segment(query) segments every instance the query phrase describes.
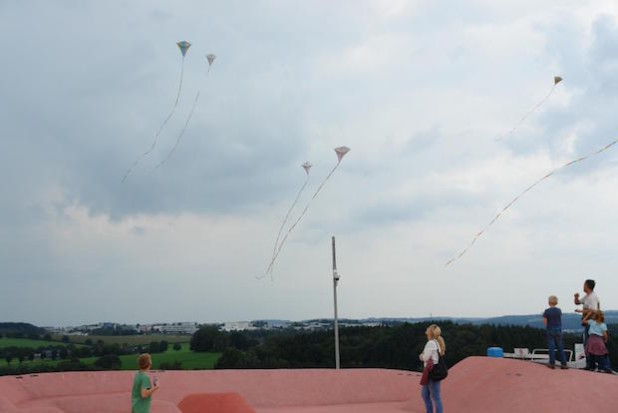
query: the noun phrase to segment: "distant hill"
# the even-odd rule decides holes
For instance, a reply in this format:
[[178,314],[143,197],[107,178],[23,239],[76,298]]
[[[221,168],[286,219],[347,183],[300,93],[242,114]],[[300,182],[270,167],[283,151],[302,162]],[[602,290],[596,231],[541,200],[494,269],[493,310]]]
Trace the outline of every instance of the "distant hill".
[[[405,323],[434,322],[438,322],[442,320],[449,321],[459,324],[469,324],[478,325],[487,324],[496,325],[529,326],[535,328],[545,328],[543,324],[542,315],[540,314],[516,315],[510,315],[485,318],[463,317],[442,317],[438,316],[430,317],[409,318],[403,317],[386,317],[359,319],[339,319],[339,323],[345,325],[359,325],[371,323],[378,323],[388,325],[395,325]],[[581,330],[581,315],[576,313],[563,313],[562,321],[563,329],[567,331],[577,331]],[[605,311],[605,320],[606,324],[618,324],[618,311],[613,310]],[[300,322],[303,323],[315,323],[332,324],[333,319],[313,319]],[[286,320],[261,320],[271,323],[278,323],[283,324],[291,322]]]
[[[544,328],[542,317],[539,313],[532,315],[513,315],[489,318],[474,321],[474,324],[512,325],[519,326],[529,326],[539,328]],[[563,313],[562,322],[563,330],[579,330],[582,328],[581,323],[581,315],[576,313]],[[605,312],[605,324],[618,324],[618,311],[610,310]]]
[[25,336],[36,336],[45,334],[45,330],[41,328],[28,323],[2,322],[0,322],[0,334],[5,335],[12,335],[16,334]]
[[[479,325],[484,324],[499,325],[528,326],[536,328],[544,328],[543,322],[541,314],[531,314],[527,315],[510,315],[487,318],[462,318],[454,317],[410,318],[376,318],[366,319],[370,322],[398,323],[405,322],[415,323],[418,322],[427,322],[441,320],[446,320],[461,324],[470,324]],[[577,313],[563,313],[562,324],[564,330],[576,331],[581,329],[581,315]],[[605,320],[606,324],[618,324],[618,311],[613,310],[605,311]]]

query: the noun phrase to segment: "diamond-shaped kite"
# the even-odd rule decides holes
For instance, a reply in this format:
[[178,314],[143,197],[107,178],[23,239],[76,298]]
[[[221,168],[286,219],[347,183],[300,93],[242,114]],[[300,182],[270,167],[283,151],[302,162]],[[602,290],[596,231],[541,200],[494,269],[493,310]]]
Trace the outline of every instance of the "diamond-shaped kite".
[[181,41],[177,42],[177,46],[178,46],[181,52],[183,57],[185,56],[188,50],[191,45],[192,44],[187,41]]

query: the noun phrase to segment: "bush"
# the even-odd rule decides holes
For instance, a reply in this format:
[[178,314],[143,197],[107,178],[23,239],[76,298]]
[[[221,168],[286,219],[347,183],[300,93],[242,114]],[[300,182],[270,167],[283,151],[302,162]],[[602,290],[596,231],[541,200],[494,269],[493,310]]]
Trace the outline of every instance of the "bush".
[[191,339],[190,344],[190,350],[198,352],[206,352],[213,351],[217,338],[223,334],[214,326],[204,326],[194,333]]
[[230,347],[224,351],[215,366],[215,369],[233,369],[246,368],[250,367],[250,361],[245,353],[233,347]]
[[120,369],[122,364],[120,358],[115,354],[108,354],[101,357],[94,362],[95,366],[105,370],[116,370]]
[[59,362],[56,367],[58,371],[77,371],[90,370],[90,367],[76,359],[71,359],[73,360],[67,360]]
[[182,370],[182,363],[178,361],[173,361],[175,362],[164,362],[159,365],[160,370]]

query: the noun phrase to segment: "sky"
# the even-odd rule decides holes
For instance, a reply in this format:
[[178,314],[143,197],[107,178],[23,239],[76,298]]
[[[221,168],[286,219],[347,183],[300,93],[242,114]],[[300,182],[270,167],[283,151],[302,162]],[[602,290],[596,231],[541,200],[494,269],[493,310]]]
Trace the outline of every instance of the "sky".
[[[337,243],[339,317],[348,318],[450,316],[478,317],[543,312],[549,295],[557,295],[564,312],[574,311],[573,296],[588,278],[594,278],[603,309],[617,309],[618,147],[565,169],[540,183],[503,214],[459,260],[445,267],[510,200],[543,175],[571,160],[592,153],[617,138],[616,108],[618,101],[618,4],[614,0],[528,1],[471,0],[464,2],[433,0],[317,1],[120,1],[0,0],[0,277],[1,283],[0,320],[62,326],[109,321],[132,323],[184,321],[214,322],[279,318],[293,320],[333,317],[331,236]],[[337,161],[333,148],[344,145],[351,148],[282,248],[271,277],[264,277],[280,224],[305,179],[302,162],[313,163],[309,183],[289,221],[293,222]],[[158,138],[156,147],[122,183],[127,168],[152,145],[156,131],[171,110],[178,88],[183,59],[175,43],[183,39],[193,43],[184,60],[184,76],[178,107]],[[556,74],[564,78],[547,101],[512,134],[495,142],[550,92]],[[198,89],[201,97],[176,151],[160,168],[153,167],[167,156],[184,125]],[[218,56],[209,73],[205,54]]]

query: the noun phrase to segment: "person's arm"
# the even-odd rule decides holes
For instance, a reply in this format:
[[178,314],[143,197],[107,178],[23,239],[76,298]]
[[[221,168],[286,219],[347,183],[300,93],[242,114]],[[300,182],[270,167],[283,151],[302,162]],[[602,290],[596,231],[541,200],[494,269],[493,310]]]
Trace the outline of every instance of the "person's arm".
[[149,397],[159,389],[159,388],[158,384],[151,387],[145,387],[145,385],[149,385],[151,384],[150,379],[144,379],[144,382],[142,382],[142,386],[140,394],[143,399]]
[[608,343],[607,342],[608,340],[608,336],[607,331],[603,331],[603,334],[604,342]]
[[574,296],[574,304],[578,305],[582,304],[579,299],[579,293],[575,293]]
[[544,326],[547,326],[547,318],[545,317],[543,317],[543,322]]
[[435,350],[437,351],[437,346],[433,341],[429,341],[426,345],[423,351],[419,357],[420,357],[421,361],[426,362],[431,358],[434,349]]
[[159,389],[159,387],[158,385],[151,388],[142,388],[141,391],[141,397],[143,398],[147,398],[149,397]]

